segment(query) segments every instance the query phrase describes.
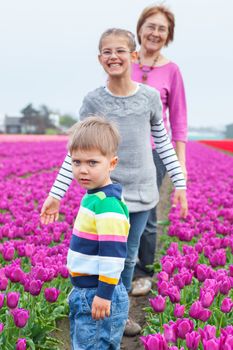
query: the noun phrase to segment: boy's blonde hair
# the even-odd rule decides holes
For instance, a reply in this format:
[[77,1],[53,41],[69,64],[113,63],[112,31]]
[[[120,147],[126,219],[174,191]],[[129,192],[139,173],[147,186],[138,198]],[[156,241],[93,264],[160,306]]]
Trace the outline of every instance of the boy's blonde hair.
[[116,156],[120,138],[118,130],[114,123],[111,122],[102,117],[98,116],[90,116],[84,120],[75,124],[70,130],[69,134],[68,147],[70,154],[76,150],[87,150],[98,149],[102,155],[107,156]]

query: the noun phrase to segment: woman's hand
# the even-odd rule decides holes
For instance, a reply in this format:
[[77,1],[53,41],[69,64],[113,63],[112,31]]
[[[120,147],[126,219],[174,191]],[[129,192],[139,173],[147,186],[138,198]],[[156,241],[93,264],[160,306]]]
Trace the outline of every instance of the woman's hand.
[[186,182],[187,182],[187,177],[188,179],[187,172],[186,166],[184,161],[179,160],[182,172],[183,172]]
[[183,173],[186,181],[187,181],[187,177],[186,162],[186,143],[182,141],[176,141],[175,144],[175,149],[177,156],[179,162]]
[[59,214],[60,202],[59,200],[52,197],[53,196],[48,196],[43,205],[41,211],[40,215],[40,219],[42,224],[49,224],[54,222],[58,220]]
[[103,319],[110,316],[110,311],[111,301],[106,299],[101,298],[97,296],[95,296],[93,300],[92,307],[92,318],[95,320]]
[[180,216],[181,218],[185,218],[187,216],[188,212],[188,205],[186,195],[186,190],[184,189],[176,189],[174,195],[172,207],[176,207],[179,202],[180,206]]

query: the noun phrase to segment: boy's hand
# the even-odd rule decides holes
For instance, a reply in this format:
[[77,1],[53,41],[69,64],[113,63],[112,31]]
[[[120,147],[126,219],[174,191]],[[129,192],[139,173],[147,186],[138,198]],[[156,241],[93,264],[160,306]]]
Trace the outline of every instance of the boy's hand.
[[185,218],[187,216],[188,212],[188,205],[186,195],[186,190],[182,189],[176,189],[174,195],[172,207],[176,207],[177,204],[180,203],[180,217]]
[[52,197],[53,196],[48,196],[43,205],[41,211],[40,215],[40,219],[42,224],[48,224],[58,220],[59,214],[60,201],[59,200]]
[[103,319],[110,316],[110,311],[111,301],[106,299],[101,298],[97,296],[95,296],[93,300],[92,307],[92,318],[95,320]]

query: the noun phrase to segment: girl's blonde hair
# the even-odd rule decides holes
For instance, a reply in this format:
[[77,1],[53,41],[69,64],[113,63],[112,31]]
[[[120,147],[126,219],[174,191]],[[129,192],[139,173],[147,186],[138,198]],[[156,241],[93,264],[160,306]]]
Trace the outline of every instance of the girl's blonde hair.
[[134,34],[127,30],[119,28],[111,28],[109,29],[108,29],[103,33],[102,34],[99,41],[99,51],[101,52],[102,47],[102,43],[103,39],[107,37],[112,35],[117,36],[123,37],[127,39],[129,48],[131,52],[134,52],[136,49],[136,43]]

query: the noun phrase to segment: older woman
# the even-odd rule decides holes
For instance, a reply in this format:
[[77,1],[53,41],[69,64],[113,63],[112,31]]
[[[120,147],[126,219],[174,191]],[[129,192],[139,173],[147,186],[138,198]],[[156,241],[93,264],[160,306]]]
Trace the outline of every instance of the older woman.
[[[183,80],[178,66],[173,62],[164,56],[161,52],[163,48],[173,41],[175,22],[174,15],[167,7],[154,5],[146,8],[142,11],[137,23],[137,36],[139,44],[141,45],[135,61],[132,66],[132,76],[135,81],[152,86],[160,92],[163,109],[163,116],[165,125],[170,132],[172,140],[175,144],[176,152],[184,173],[186,177],[187,175],[185,164],[185,143],[187,139],[187,124],[186,101]],[[154,207],[151,211],[147,226],[141,238],[139,253],[139,261],[135,270],[135,277],[152,277],[153,271],[145,266],[153,264],[156,244],[156,211]],[[150,290],[151,284],[150,280],[145,278],[140,278],[134,282],[133,295],[141,295],[145,294]],[[152,144],[154,161],[157,171],[157,179],[158,187],[160,187],[166,171],[164,166],[157,154],[156,150]]]

